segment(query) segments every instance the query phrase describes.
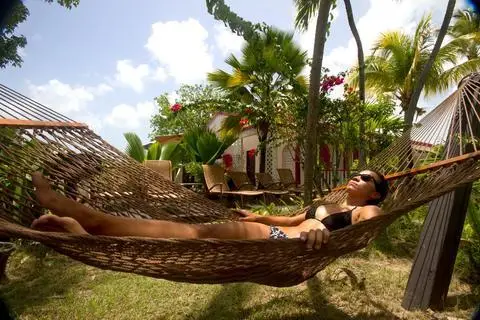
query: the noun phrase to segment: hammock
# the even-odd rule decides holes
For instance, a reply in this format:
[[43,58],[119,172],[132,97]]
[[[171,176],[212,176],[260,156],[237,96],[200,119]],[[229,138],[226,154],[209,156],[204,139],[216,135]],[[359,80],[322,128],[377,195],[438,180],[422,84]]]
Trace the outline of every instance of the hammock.
[[[383,207],[387,214],[332,232],[329,243],[320,250],[310,250],[298,239],[275,240],[159,239],[132,237],[115,237],[41,232],[29,229],[30,222],[44,212],[35,201],[29,173],[41,169],[57,191],[104,212],[122,216],[150,219],[161,219],[190,223],[212,223],[236,220],[237,216],[230,210],[166,179],[115,149],[84,125],[73,121],[5,87],[0,85],[0,236],[38,241],[60,253],[95,267],[184,282],[198,283],[252,282],[274,286],[289,286],[298,284],[315,275],[338,257],[365,247],[387,226],[401,215],[465,184],[480,178],[480,156],[473,133],[479,122],[479,110],[480,75],[473,74],[461,82],[457,90],[388,148],[370,161],[369,168],[386,171],[392,190]],[[341,187],[334,190],[322,200],[329,202],[342,201],[345,197],[345,189]]]

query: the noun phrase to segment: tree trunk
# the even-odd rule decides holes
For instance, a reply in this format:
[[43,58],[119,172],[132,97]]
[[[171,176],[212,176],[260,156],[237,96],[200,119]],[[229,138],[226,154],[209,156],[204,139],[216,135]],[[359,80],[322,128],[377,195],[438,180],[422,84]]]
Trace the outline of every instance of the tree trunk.
[[410,120],[410,114],[411,116],[411,121],[406,123],[410,126],[413,122],[413,119],[416,109],[419,98],[429,73],[432,67],[438,53],[440,49],[444,38],[447,32],[453,13],[456,2],[456,0],[449,0],[443,21],[436,42],[428,60],[421,72],[420,76],[416,82],[408,107],[405,113],[405,118],[407,121],[407,114],[409,115],[408,120]]
[[260,146],[260,159],[259,172],[261,173],[265,173],[266,167],[266,146],[264,142],[265,141],[260,141],[261,145]]
[[319,92],[324,50],[326,39],[326,34],[328,26],[328,20],[332,2],[332,0],[321,0],[317,20],[314,47],[310,77],[309,99],[307,119],[305,155],[304,172],[304,204],[306,205],[310,204],[312,200],[314,159],[316,129],[318,114],[318,108],[317,104]]
[[260,159],[259,172],[261,173],[265,173],[266,167],[266,157],[267,143],[266,143],[268,136],[269,128],[269,124],[265,122],[260,122],[257,129],[258,131],[258,135],[260,147]]
[[[354,21],[352,8],[350,0],[344,0],[348,21],[352,34],[356,42],[357,47],[357,51],[359,71],[359,96],[361,105],[360,106],[360,112],[362,116],[364,111],[365,97],[365,62],[363,48],[359,33],[357,29]],[[359,166],[363,168],[366,164],[365,139],[365,123],[362,121],[360,121],[359,126],[359,136],[360,140],[359,147]]]
[[404,122],[407,126],[406,129],[408,129],[412,126],[414,117],[416,112],[416,108],[409,108],[405,110],[404,115]]

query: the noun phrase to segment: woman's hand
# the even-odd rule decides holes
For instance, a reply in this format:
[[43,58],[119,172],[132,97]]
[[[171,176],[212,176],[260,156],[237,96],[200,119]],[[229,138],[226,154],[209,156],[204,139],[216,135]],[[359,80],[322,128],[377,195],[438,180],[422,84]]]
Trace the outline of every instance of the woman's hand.
[[309,219],[304,222],[305,226],[302,226],[302,229],[306,229],[309,231],[302,231],[300,234],[300,239],[305,242],[308,249],[314,248],[317,250],[321,249],[322,244],[326,244],[328,242],[330,234],[329,230],[319,221],[315,219]]
[[256,222],[257,220],[258,215],[255,214],[248,210],[240,209],[233,209],[233,211],[240,215],[240,216],[239,220],[243,222]]

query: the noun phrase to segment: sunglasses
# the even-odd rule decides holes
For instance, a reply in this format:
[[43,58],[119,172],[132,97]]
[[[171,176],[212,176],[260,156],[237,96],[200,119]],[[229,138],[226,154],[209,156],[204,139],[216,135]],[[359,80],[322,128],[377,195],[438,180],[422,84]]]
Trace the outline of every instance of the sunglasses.
[[378,183],[372,175],[367,174],[356,173],[352,175],[351,174],[350,179],[353,179],[355,177],[360,177],[364,182],[368,182],[373,181],[374,185],[375,183],[375,188],[378,184]]

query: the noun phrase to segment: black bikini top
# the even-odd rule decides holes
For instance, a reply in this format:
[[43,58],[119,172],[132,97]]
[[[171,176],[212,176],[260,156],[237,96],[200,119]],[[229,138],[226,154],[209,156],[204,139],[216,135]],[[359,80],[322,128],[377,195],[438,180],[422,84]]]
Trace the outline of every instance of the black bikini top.
[[352,208],[351,210],[333,213],[321,220],[317,219],[315,215],[317,207],[311,207],[306,214],[306,219],[316,219],[323,223],[328,230],[331,231],[337,230],[348,226],[352,224],[352,211],[357,207]]

